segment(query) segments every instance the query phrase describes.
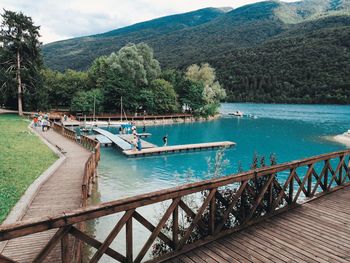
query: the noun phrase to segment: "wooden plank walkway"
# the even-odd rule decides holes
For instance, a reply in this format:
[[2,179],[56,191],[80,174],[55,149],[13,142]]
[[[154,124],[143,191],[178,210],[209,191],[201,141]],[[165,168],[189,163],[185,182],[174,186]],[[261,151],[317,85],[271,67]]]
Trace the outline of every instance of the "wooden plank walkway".
[[235,145],[235,143],[228,141],[222,141],[224,142],[219,142],[201,143],[193,144],[177,145],[171,146],[157,147],[145,149],[140,150],[142,151],[132,150],[124,150],[123,153],[129,157],[133,157],[151,155],[164,154],[168,153],[185,152],[199,150],[203,150],[219,148],[224,147],[231,147]]
[[[23,220],[27,220],[45,216],[56,215],[61,212],[73,209],[79,208],[81,201],[81,187],[84,170],[84,166],[90,154],[90,152],[76,143],[51,130],[40,134],[54,145],[60,146],[66,153],[66,160],[46,182],[42,186],[24,216]],[[11,240],[7,243],[2,254],[22,263],[31,262],[38,253],[48,242],[56,231],[52,230]],[[45,262],[60,262],[60,246],[57,246]]]
[[343,189],[322,197],[289,211],[273,217],[256,225],[226,237],[202,246],[168,261],[173,263],[224,262],[317,262],[325,263],[328,262],[350,262],[350,186]]

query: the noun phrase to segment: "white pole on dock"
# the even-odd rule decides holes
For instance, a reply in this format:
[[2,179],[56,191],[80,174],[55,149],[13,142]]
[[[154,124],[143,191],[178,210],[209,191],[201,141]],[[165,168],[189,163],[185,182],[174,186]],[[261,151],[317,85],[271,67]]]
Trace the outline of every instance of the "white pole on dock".
[[94,96],[94,100],[93,113],[93,121],[95,121],[95,94]]
[[121,98],[121,102],[120,115],[120,121],[122,122],[123,106],[122,105],[123,101],[122,100],[122,96]]

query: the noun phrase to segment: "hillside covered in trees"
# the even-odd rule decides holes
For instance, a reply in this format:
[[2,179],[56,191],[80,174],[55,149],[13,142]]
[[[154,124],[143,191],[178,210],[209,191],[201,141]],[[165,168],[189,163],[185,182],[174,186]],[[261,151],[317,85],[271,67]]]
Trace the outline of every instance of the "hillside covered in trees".
[[155,56],[163,69],[172,68],[184,70],[193,63],[199,64],[208,62],[216,68],[217,75],[227,92],[229,101],[281,102],[294,103],[349,103],[350,77],[349,71],[350,53],[350,0],[305,0],[300,2],[288,3],[268,1],[245,6],[233,10],[210,8],[183,14],[161,18],[108,32],[103,34],[52,43],[43,47],[44,61],[50,68],[62,71],[68,68],[85,71],[96,57],[109,54],[130,42],[138,43],[145,42],[154,49]]

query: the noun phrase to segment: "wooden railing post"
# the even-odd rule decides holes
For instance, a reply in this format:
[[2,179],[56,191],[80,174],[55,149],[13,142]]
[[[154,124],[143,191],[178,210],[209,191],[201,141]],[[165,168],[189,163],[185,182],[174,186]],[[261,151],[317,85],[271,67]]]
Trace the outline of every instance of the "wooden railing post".
[[[272,181],[272,182],[269,187],[267,191],[268,195],[267,210],[267,212],[270,212],[272,210],[273,202],[273,194],[274,184],[275,178],[273,178]],[[275,174],[271,174],[270,177],[276,177],[275,176]]]
[[289,202],[287,203],[292,204],[293,202],[294,186],[294,177],[295,171],[296,170],[292,169],[290,171],[291,181],[290,179],[289,190],[288,198],[289,200],[288,199]]
[[62,237],[61,242],[61,253],[62,263],[67,263],[71,262],[70,248],[69,245],[70,247],[69,241],[69,237],[67,233],[66,235]]
[[209,234],[212,235],[215,233],[215,223],[216,205],[216,199],[215,194],[210,201],[209,208],[209,226],[208,224],[209,230]]
[[172,217],[173,220],[172,229],[173,247],[174,245],[173,249],[176,250],[178,247],[179,241],[178,236],[179,238],[179,208],[178,206],[174,209]]
[[[305,196],[309,197],[311,196],[312,188],[312,172],[308,173],[307,174],[308,178],[307,179],[307,195]],[[308,165],[309,169],[313,169],[314,168],[309,168],[313,165],[310,164]]]
[[343,155],[339,157],[340,166],[339,171],[339,185],[342,185],[343,177],[343,164],[342,162],[346,163],[345,162],[345,155]]
[[325,164],[326,168],[324,176],[323,180],[324,178],[324,182],[325,192],[328,187],[328,171],[329,171],[328,167],[329,163],[329,159],[324,161],[324,166]]
[[132,263],[133,261],[133,236],[132,223],[133,217],[130,217],[126,223],[126,262],[128,263]]

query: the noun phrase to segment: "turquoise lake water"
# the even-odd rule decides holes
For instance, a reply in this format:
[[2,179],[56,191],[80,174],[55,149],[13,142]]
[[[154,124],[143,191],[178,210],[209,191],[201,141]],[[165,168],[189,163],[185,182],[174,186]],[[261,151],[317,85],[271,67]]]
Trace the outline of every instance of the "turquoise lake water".
[[[147,131],[153,135],[147,140],[157,145],[162,145],[162,137],[167,133],[169,145],[221,141],[228,140],[238,143],[235,147],[225,150],[224,174],[229,174],[237,172],[239,164],[247,171],[255,153],[268,159],[270,154],[275,154],[279,163],[329,152],[345,149],[344,145],[329,140],[325,137],[336,135],[344,132],[350,128],[350,106],[322,105],[281,105],[259,104],[222,104],[220,111],[224,116],[214,121],[147,127]],[[188,181],[189,174],[192,180],[206,179],[208,175],[208,158],[214,159],[217,151],[206,151],[139,158],[127,158],[116,149],[111,147],[101,149],[101,159],[98,170],[99,174],[98,187],[94,203],[109,201],[124,197],[171,187]],[[115,221],[115,217],[111,216],[95,221],[96,232],[101,238],[107,235]],[[256,120],[246,117],[240,118],[227,116],[227,114],[236,110],[257,116]],[[155,214],[154,210],[145,208],[146,213],[151,217]],[[141,228],[134,235],[146,235]],[[108,257],[104,257],[104,262],[108,262]],[[137,247],[138,240],[134,243]],[[110,130],[116,133],[116,130]]]

